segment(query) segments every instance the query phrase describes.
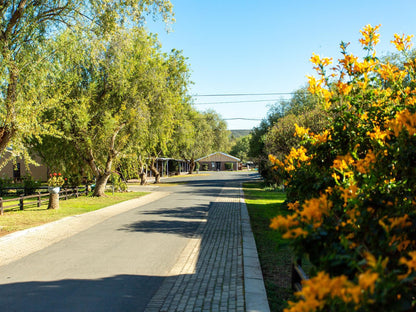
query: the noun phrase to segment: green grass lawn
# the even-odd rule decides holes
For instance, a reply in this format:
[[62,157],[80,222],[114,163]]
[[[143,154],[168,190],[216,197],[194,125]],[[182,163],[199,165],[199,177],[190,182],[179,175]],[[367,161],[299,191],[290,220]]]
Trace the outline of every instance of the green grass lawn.
[[17,208],[5,210],[4,215],[0,217],[0,236],[3,236],[12,232],[25,229],[43,224],[69,216],[76,215],[96,210],[127,200],[143,196],[148,193],[140,192],[128,192],[124,193],[117,193],[113,194],[108,192],[106,197],[99,197],[83,196],[66,200],[60,200],[60,207],[56,210],[47,210],[47,201],[40,207],[34,207],[26,208],[22,211]]
[[286,304],[287,300],[292,299],[291,280],[291,267],[293,256],[291,249],[281,237],[280,232],[270,229],[270,220],[277,215],[286,213],[286,210],[281,206],[285,199],[285,194],[265,187],[262,182],[251,182],[249,183],[244,183],[243,188],[251,222],[251,225],[256,242],[268,298],[271,311],[282,311]]

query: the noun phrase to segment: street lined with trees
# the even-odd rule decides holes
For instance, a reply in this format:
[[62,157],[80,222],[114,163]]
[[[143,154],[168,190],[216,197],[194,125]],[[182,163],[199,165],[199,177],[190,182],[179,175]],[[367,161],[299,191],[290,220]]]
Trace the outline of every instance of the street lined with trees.
[[[2,21],[1,52],[2,95],[0,141],[0,151],[4,155],[6,147],[13,146],[11,157],[22,155],[28,163],[32,162],[30,154],[39,155],[45,165],[69,178],[67,182],[76,185],[85,177],[96,180],[94,196],[102,196],[108,179],[121,168],[127,169],[122,174],[136,178],[140,176],[144,184],[144,169],[147,165],[158,183],[160,174],[155,164],[157,157],[183,157],[191,163],[191,173],[195,167],[194,160],[204,155],[208,151],[219,150],[226,145],[227,134],[226,125],[215,112],[198,113],[192,106],[192,99],[188,93],[188,87],[191,82],[189,66],[181,51],[173,50],[169,53],[163,53],[156,35],[148,33],[143,26],[146,17],[161,18],[167,25],[174,21],[171,2],[165,0],[120,2],[116,1],[22,1],[6,3],[1,7]],[[2,158],[2,166],[11,159]]]

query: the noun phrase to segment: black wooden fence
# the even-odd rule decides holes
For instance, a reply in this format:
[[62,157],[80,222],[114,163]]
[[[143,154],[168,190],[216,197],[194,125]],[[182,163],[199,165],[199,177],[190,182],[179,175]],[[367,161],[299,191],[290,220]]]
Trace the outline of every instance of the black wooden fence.
[[301,291],[302,289],[302,281],[306,280],[310,279],[309,278],[302,268],[301,265],[301,261],[302,260],[298,259],[297,260],[293,262],[292,269],[292,288],[296,291]]
[[[0,215],[3,215],[5,208],[18,208],[23,211],[25,207],[40,207],[43,202],[47,202],[49,199],[49,192],[42,192],[38,191],[37,194],[31,195],[25,195],[23,194],[18,197],[9,199],[4,199],[0,196]],[[72,197],[78,197],[84,195],[88,195],[90,188],[91,187],[87,185],[82,187],[78,187],[64,188],[60,190],[59,194],[59,198],[66,200]],[[7,188],[7,190],[14,190],[18,192],[25,189],[21,188]],[[14,203],[9,205],[6,203],[15,202],[18,201],[18,204]],[[45,188],[39,188],[39,190],[43,190]]]

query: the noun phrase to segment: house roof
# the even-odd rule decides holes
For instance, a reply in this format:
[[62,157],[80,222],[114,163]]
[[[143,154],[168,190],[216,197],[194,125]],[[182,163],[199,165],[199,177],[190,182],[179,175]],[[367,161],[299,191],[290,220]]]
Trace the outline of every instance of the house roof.
[[239,162],[240,160],[240,159],[222,152],[216,152],[204,157],[198,159],[195,161],[206,162]]

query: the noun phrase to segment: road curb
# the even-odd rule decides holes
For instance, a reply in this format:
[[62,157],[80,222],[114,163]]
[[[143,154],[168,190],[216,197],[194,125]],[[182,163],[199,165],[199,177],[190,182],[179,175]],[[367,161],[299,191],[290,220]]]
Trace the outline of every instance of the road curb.
[[246,312],[270,312],[267,296],[262,273],[257,251],[256,245],[252,231],[247,206],[245,202],[243,189],[240,186],[240,200],[241,210],[243,250],[243,262],[244,278],[245,296]]

